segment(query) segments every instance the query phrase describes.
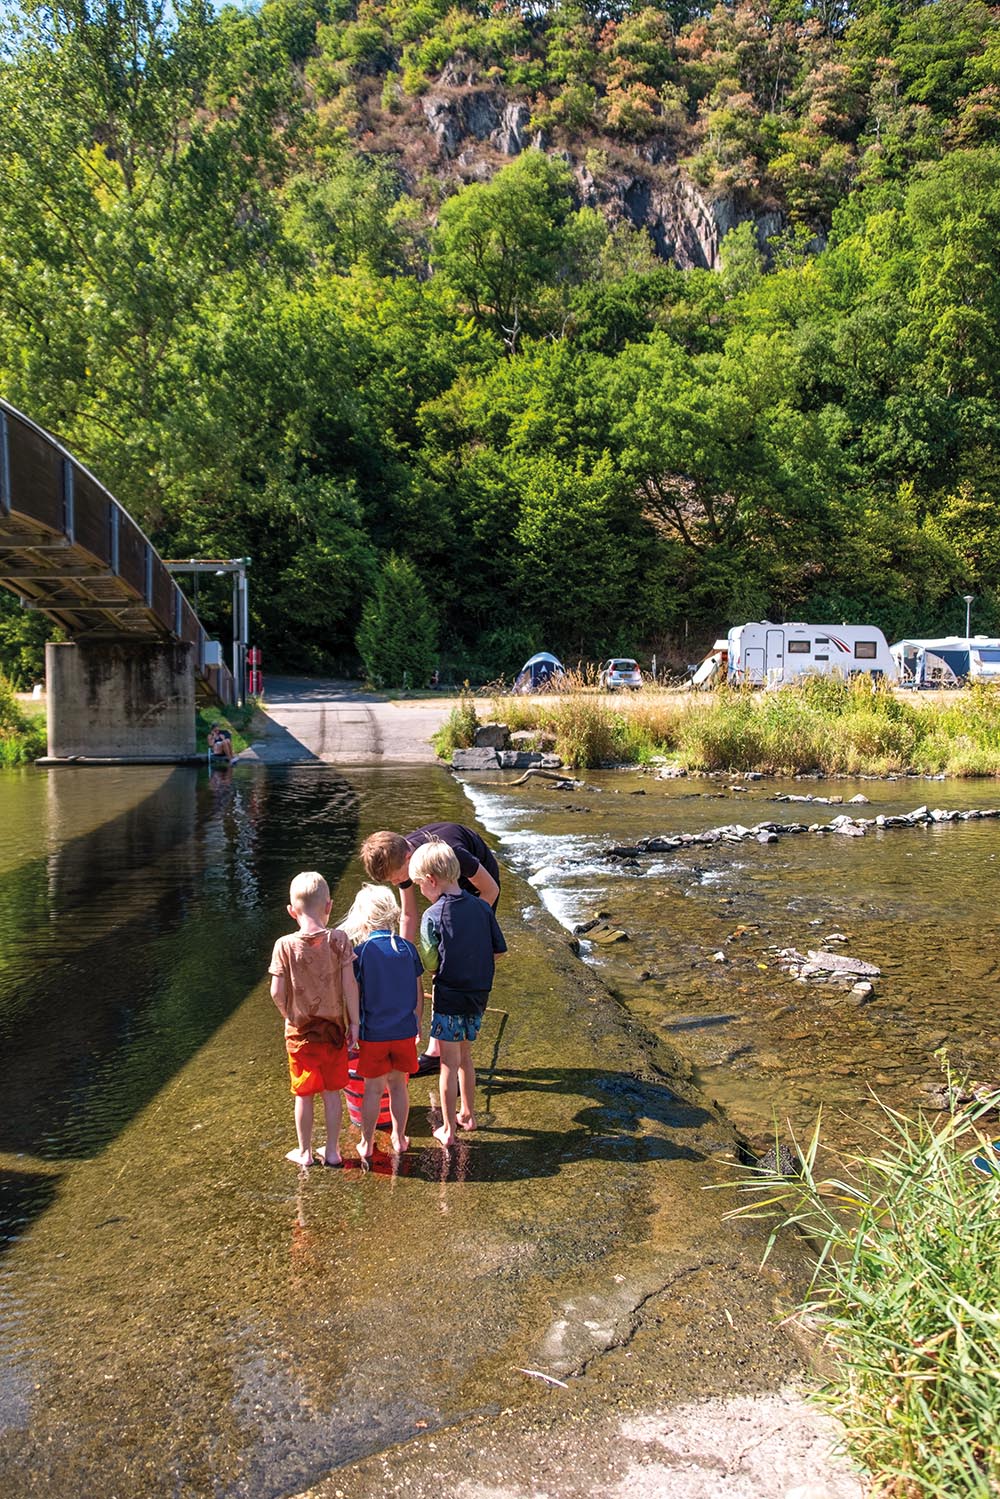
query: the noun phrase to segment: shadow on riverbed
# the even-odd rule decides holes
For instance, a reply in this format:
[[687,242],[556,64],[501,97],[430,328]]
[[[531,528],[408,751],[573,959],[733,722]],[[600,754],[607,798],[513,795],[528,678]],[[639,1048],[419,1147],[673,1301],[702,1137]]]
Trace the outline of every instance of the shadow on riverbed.
[[[345,1157],[346,1171],[369,1170],[375,1176],[414,1177],[443,1182],[514,1182],[557,1175],[563,1168],[578,1161],[641,1164],[657,1161],[701,1161],[706,1154],[657,1131],[657,1127],[675,1133],[698,1129],[714,1120],[707,1111],[679,1100],[667,1086],[626,1074],[579,1068],[541,1068],[503,1071],[491,1081],[482,1078],[479,1095],[481,1127],[474,1135],[462,1136],[449,1150],[423,1140],[441,1117],[434,1111],[425,1119],[423,1108],[415,1107],[411,1116],[412,1150],[402,1157],[378,1152],[370,1166]],[[596,1101],[574,1112],[569,1128],[544,1129],[525,1124],[499,1125],[488,1118],[493,1099],[527,1093]],[[533,1103],[525,1111],[531,1115],[542,1110]]]

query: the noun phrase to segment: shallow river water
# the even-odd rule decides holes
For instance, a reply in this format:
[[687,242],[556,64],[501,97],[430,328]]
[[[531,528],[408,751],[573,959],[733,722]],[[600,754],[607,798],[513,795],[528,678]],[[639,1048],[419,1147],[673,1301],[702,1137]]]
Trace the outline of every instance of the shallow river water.
[[[523,1372],[540,1368],[617,1402],[637,1379],[659,1399],[776,1386],[797,1364],[770,1304],[779,1281],[757,1276],[761,1244],[721,1219],[723,1194],[699,1190],[726,1178],[733,1140],[712,1099],[750,1136],[766,1135],[774,1116],[805,1129],[823,1102],[837,1147],[853,1143],[872,1110],[870,1087],[888,1102],[912,1108],[939,1079],[938,1047],[981,1079],[994,1077],[998,1030],[993,910],[1000,823],[983,822],[841,839],[801,838],[656,856],[629,870],[600,857],[609,843],[738,821],[801,820],[802,810],[769,802],[778,788],[760,781],[737,793],[714,781],[663,783],[637,773],[594,773],[573,793],[538,784],[462,787],[435,767],[336,771],[322,765],[212,775],[193,769],[29,770],[0,774],[0,1477],[6,1499],[40,1494],[271,1496],[296,1495],[337,1467],[474,1416],[521,1409],[552,1394]],[[299,1173],[283,1159],[294,1138],[280,1030],[263,972],[296,870],[321,868],[345,910],[361,876],[354,851],[368,831],[477,815],[508,868],[500,914],[511,946],[478,1051],[481,1069],[509,1012],[496,1080],[482,1079],[483,1130],[445,1157],[431,1137],[430,1085],[413,1085],[412,1151],[398,1161],[381,1149],[373,1173],[347,1158],[345,1170]],[[849,936],[846,950],[883,968],[870,1005],[793,981],[774,967],[772,946],[810,947],[835,929]],[[992,805],[993,783],[837,783],[845,799],[860,788],[881,810]],[[630,933],[628,942],[571,956],[546,908],[567,928],[601,908]],[[677,1048],[702,1093],[682,1087],[668,1048]],[[606,1001],[597,973],[626,1006]]]
[[[717,1116],[667,1087],[664,1065],[568,949],[529,887],[507,875],[501,912],[510,946],[477,1050],[482,1070],[509,1012],[497,1078],[481,1077],[481,1130],[446,1155],[431,1138],[430,1083],[414,1083],[410,1152],[393,1159],[383,1136],[373,1172],[362,1170],[345,1127],[345,1170],[300,1172],[283,1158],[294,1138],[280,1025],[264,974],[295,871],[315,866],[326,874],[344,911],[362,874],[353,853],[367,831],[469,815],[460,787],[433,766],[342,772],[319,765],[213,775],[194,769],[30,770],[0,775],[0,1234],[0,1482],[4,1496],[294,1496],[338,1467],[474,1417],[525,1409],[552,1390],[522,1371],[540,1368],[618,1402],[628,1376],[654,1380],[658,1396],[730,1387],[734,1368],[766,1389],[798,1358],[771,1328],[770,1290],[754,1273],[759,1251],[720,1223],[702,1193],[728,1140]],[[694,1355],[675,1351],[712,1316],[724,1345],[700,1334]],[[653,1340],[649,1360],[627,1364],[644,1319]],[[742,1311],[725,1321],[719,1297]]]
[[[605,948],[582,940],[581,953],[640,1019],[679,1048],[692,1064],[697,1084],[757,1141],[787,1119],[801,1138],[825,1106],[824,1137],[840,1147],[863,1145],[873,1119],[872,1095],[910,1113],[943,1083],[941,1049],[958,1075],[1000,1086],[1000,993],[995,906],[1000,880],[1000,819],[870,831],[863,839],[833,835],[784,837],[775,845],[723,843],[643,856],[637,869],[603,856],[606,849],[653,835],[698,832],[728,824],[828,822],[844,811],[871,818],[930,808],[963,809],[1000,807],[1000,788],[993,781],[684,779],[664,781],[636,772],[587,772],[583,788],[568,792],[540,779],[501,788],[470,777],[465,788],[479,819],[498,839],[502,856],[534,886],[551,912],[570,932],[602,910],[630,939]],[[872,1000],[864,1003],[830,984],[796,982],[777,963],[775,948],[841,952],[879,967]],[[834,805],[777,802],[787,795],[843,798]],[[871,805],[846,806],[858,794]],[[848,941],[826,943],[832,933]]]

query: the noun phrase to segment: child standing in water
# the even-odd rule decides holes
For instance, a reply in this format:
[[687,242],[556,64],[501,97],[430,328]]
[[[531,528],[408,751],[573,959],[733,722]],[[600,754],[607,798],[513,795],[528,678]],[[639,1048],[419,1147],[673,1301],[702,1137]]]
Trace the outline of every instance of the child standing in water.
[[393,889],[387,886],[363,884],[341,926],[355,944],[354,968],[360,997],[360,1036],[357,1072],[364,1080],[360,1139],[356,1150],[364,1161],[374,1154],[374,1135],[383,1093],[388,1088],[393,1150],[398,1154],[410,1148],[406,1131],[409,1109],[409,1075],[418,1071],[417,1046],[423,1001],[421,978],[423,967],[415,946],[398,935],[400,912]]
[[454,851],[443,841],[427,841],[416,850],[409,862],[409,875],[430,905],[421,922],[421,944],[435,968],[431,1035],[441,1043],[440,1091],[443,1125],[433,1132],[443,1146],[454,1144],[458,1129],[475,1130],[475,1071],[470,1047],[478,1035],[494,977],[494,960],[507,952],[506,944],[490,904],[459,887],[460,863]]
[[[348,1082],[348,1047],[356,1043],[358,1031],[358,997],[351,943],[342,931],[327,928],[332,903],[327,882],[318,872],[302,872],[290,884],[288,912],[299,930],[277,939],[269,968],[271,996],[283,1018],[299,1147],[286,1153],[288,1159],[301,1166],[312,1166],[314,1159],[333,1167],[342,1163],[338,1144],[342,1118],[342,1090]],[[315,1095],[322,1092],[326,1124],[326,1144],[314,1157],[312,1146]]]

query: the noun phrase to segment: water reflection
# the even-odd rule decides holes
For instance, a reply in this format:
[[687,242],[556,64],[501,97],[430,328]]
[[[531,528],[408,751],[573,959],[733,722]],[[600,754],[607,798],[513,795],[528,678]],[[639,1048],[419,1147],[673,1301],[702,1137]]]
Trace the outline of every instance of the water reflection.
[[74,837],[72,829],[104,789],[95,770],[57,770],[47,776],[43,852],[0,877],[0,929],[7,938],[0,974],[0,1038],[9,1073],[0,1120],[0,1150],[54,1161],[85,1156],[102,1148],[159,1090],[240,1003],[260,978],[262,929],[279,928],[288,880],[305,858],[321,859],[334,883],[356,845],[357,796],[345,780],[330,774],[321,785],[326,818],[322,838],[296,820],[301,794],[293,776],[217,776],[183,768],[156,779],[145,796],[114,813]]

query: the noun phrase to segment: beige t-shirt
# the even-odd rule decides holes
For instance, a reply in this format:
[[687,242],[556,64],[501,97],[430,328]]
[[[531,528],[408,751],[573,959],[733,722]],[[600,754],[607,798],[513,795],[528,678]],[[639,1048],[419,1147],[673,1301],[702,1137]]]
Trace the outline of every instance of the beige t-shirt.
[[270,975],[284,976],[284,1002],[275,1001],[284,1018],[286,1043],[328,1039],[336,1045],[342,1044],[348,1021],[344,997],[343,969],[352,967],[353,948],[345,933],[333,927],[307,936],[298,931],[283,936],[275,943],[269,968]]

